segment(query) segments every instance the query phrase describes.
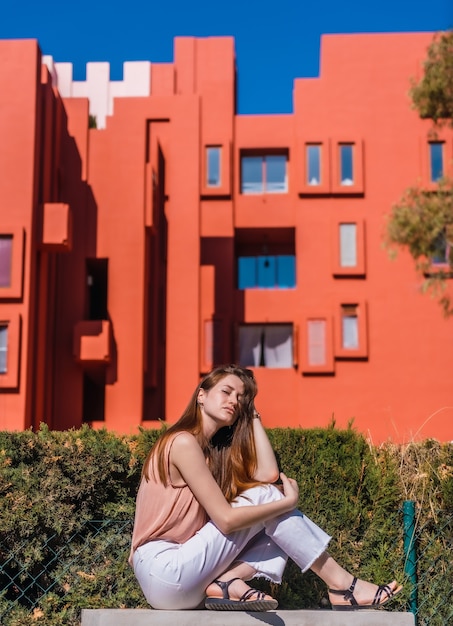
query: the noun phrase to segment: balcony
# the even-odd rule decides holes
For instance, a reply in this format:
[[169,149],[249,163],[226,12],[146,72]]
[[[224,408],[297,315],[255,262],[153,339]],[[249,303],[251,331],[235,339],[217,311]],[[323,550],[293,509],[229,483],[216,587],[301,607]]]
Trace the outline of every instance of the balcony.
[[110,320],[85,320],[77,323],[74,328],[73,345],[73,351],[76,361],[85,367],[102,366],[110,364],[112,359],[112,330]]
[[43,223],[42,248],[50,252],[67,252],[71,251],[72,245],[72,213],[69,205],[64,203],[45,203],[43,209]]

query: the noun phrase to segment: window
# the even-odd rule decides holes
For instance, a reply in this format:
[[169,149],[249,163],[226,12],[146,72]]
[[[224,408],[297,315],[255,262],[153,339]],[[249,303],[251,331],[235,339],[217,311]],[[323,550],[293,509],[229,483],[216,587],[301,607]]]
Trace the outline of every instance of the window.
[[429,142],[429,155],[430,177],[430,182],[434,183],[439,181],[443,176],[443,142]]
[[353,153],[353,144],[339,144],[340,158],[340,184],[343,186],[349,186],[354,185]]
[[0,325],[0,374],[7,374],[7,361],[8,339],[8,325]]
[[211,146],[206,148],[206,186],[211,188],[214,187],[221,187],[221,146]]
[[357,305],[342,305],[342,348],[346,350],[357,350],[359,347],[359,333],[357,309]]
[[325,311],[325,303],[321,303],[320,306],[310,304],[308,309],[302,304],[303,329],[304,328],[302,340],[303,349],[301,362],[302,372],[304,376],[309,375],[332,375],[335,371],[333,322],[332,316]]
[[13,239],[11,235],[2,235],[0,238],[0,287],[4,287],[8,288],[11,287],[11,280],[12,258],[12,245]]
[[452,251],[452,247],[448,241],[445,229],[443,229],[436,237],[433,243],[433,253],[431,257],[431,262],[435,265],[449,264]]
[[296,285],[295,228],[280,228],[239,228],[235,230],[235,257],[237,261],[237,283],[238,289],[293,289]]
[[354,223],[343,223],[339,225],[339,242],[340,264],[341,268],[357,267],[357,225]]
[[308,185],[313,186],[319,186],[321,183],[321,145],[306,145],[306,181]]
[[241,192],[245,194],[276,193],[283,193],[287,191],[287,155],[261,155],[257,156],[241,156]]
[[314,366],[324,366],[327,364],[326,343],[327,327],[326,320],[322,319],[315,320],[307,320],[307,333],[308,337],[307,346],[307,364],[309,367]]
[[7,319],[4,318],[0,320],[0,390],[11,389],[19,389],[19,370],[21,347],[21,331],[22,323],[21,316],[17,314]]
[[339,219],[335,215],[332,221],[332,271],[333,275],[337,277],[364,278],[366,274],[365,220],[361,217],[357,217],[357,211],[344,211],[343,218]]
[[[299,195],[320,196],[333,193],[332,179],[331,181],[333,167],[338,163],[339,168],[339,158],[332,158],[331,151],[331,139],[319,134],[310,134],[310,137],[303,137],[302,141],[297,141],[295,149],[295,159],[297,163],[297,170],[301,172],[294,182],[297,187],[297,191]],[[339,181],[340,177],[338,172],[336,181],[340,193],[344,193],[344,189],[340,188]],[[338,150],[339,140],[338,140],[335,144]]]
[[240,365],[246,367],[289,368],[293,366],[293,328],[292,324],[248,324],[240,326],[239,331],[239,361]]
[[238,259],[238,289],[258,288],[286,289],[295,287],[295,255],[278,255],[272,256],[267,255],[265,256],[240,256]]
[[356,196],[363,195],[365,191],[364,184],[364,142],[360,137],[344,136],[332,139],[332,144],[334,148],[331,153],[332,155],[332,175],[330,181],[330,193],[334,194]]
[[367,360],[369,356],[368,353],[368,320],[367,303],[361,299],[355,302],[343,303],[339,303],[338,312],[335,316],[335,334],[334,338],[335,346],[335,358],[343,360]]

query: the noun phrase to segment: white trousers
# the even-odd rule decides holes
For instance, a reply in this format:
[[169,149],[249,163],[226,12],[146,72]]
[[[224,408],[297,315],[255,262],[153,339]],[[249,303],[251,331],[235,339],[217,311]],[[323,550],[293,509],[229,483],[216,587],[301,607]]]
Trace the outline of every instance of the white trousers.
[[[225,535],[210,521],[191,538],[182,544],[159,540],[149,542],[139,547],[133,555],[134,572],[147,601],[153,608],[172,610],[197,608],[204,600],[206,587],[236,561],[248,563],[256,572],[255,577],[263,577],[278,584],[281,580],[288,556],[305,572],[326,549],[331,537],[298,510],[286,514],[248,528]],[[267,503],[284,497],[275,485],[261,485],[243,492],[232,506],[245,506]]]

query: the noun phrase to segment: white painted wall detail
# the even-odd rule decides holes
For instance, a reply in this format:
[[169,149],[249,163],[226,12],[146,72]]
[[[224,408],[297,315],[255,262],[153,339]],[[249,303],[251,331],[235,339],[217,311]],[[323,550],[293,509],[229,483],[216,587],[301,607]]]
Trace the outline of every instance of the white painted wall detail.
[[105,129],[107,116],[113,115],[114,109],[114,98],[125,97],[148,97],[151,93],[151,63],[147,61],[125,62],[123,66],[123,81],[110,81],[110,64],[106,62],[87,62],[86,81],[73,81],[73,63],[54,63],[52,56],[45,55],[42,62],[48,67],[54,86],[58,88],[60,95],[65,98],[78,97],[84,97],[89,99],[89,113],[97,118],[97,129]]

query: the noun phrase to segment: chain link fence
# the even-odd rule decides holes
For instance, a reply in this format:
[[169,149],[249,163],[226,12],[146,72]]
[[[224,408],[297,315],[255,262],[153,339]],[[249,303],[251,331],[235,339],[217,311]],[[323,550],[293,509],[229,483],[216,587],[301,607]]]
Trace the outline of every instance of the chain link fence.
[[[412,585],[408,609],[413,611],[416,616],[418,626],[446,626],[453,625],[453,512],[441,511],[432,513],[422,522],[416,522],[413,538],[413,544],[415,552],[415,580],[407,582]],[[408,559],[406,555],[405,560],[407,568]]]
[[[81,608],[127,608],[147,606],[127,562],[132,526],[132,520],[119,521],[106,519],[88,521],[62,545],[57,535],[27,542],[11,553],[5,540],[0,546],[1,567],[0,574],[0,623],[4,626],[20,626],[39,622],[39,618],[51,614],[53,609],[57,616],[54,622],[47,617],[46,624],[57,623],[76,625],[80,623]],[[423,519],[414,517],[412,526],[404,523],[404,549],[396,547],[395,568],[406,572],[407,606],[395,604],[388,610],[409,610],[413,612],[418,626],[445,626],[453,623],[453,513],[445,511],[428,512]],[[403,535],[403,513],[399,512],[395,523],[400,525]]]

